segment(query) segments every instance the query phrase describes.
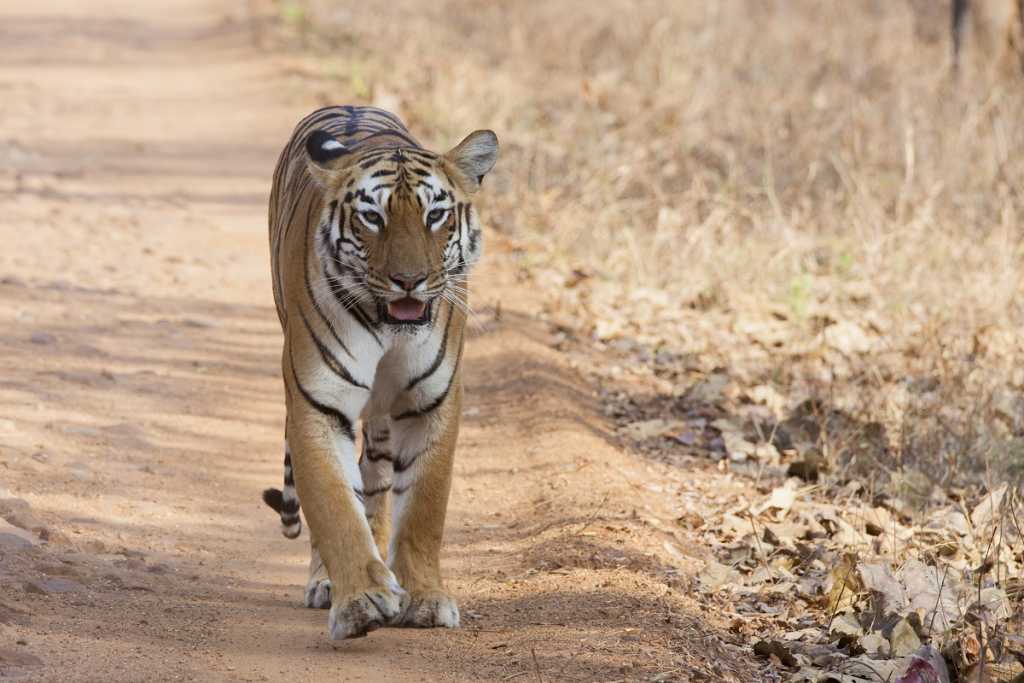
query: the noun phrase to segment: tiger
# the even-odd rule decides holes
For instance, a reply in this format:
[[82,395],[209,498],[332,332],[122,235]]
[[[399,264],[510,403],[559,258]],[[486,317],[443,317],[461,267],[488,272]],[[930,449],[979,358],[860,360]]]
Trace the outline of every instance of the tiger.
[[368,106],[330,106],[312,112],[297,124],[275,167],[269,204],[269,232],[273,295],[283,335],[282,366],[286,405],[283,489],[267,488],[262,499],[279,514],[284,536],[295,539],[302,531],[300,508],[310,529],[310,567],[303,603],[310,608],[329,608],[328,631],[332,640],[363,636],[381,626],[458,627],[460,619],[457,603],[441,581],[440,555],[463,397],[462,365],[471,269],[482,255],[482,230],[472,199],[498,158],[498,139],[492,130],[475,130],[444,155],[425,150],[394,113]]

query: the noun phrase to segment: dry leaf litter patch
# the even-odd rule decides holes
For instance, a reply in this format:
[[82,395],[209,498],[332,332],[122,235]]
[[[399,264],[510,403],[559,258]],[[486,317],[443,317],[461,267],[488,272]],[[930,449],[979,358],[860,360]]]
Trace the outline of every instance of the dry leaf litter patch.
[[[1024,581],[1020,578],[1024,552],[1019,464],[1021,431],[1019,343],[1013,336],[975,337],[959,359],[949,348],[940,368],[909,350],[871,353],[886,346],[881,333],[834,323],[800,345],[785,313],[777,310],[758,323],[702,311],[675,313],[667,303],[645,301],[652,318],[637,322],[621,309],[621,297],[598,298],[598,288],[561,287],[562,300],[551,302],[546,313],[561,348],[602,388],[605,410],[623,443],[655,461],[708,475],[694,491],[680,492],[678,526],[695,534],[713,553],[692,579],[693,588],[732,618],[732,629],[786,681],[1024,681]],[[706,341],[702,348],[690,352],[676,339],[658,335],[674,317]],[[872,397],[889,396],[890,404],[866,406],[859,396],[870,373]],[[580,271],[533,273],[529,277],[583,280]],[[604,304],[595,318],[568,317],[564,311],[592,310]]]

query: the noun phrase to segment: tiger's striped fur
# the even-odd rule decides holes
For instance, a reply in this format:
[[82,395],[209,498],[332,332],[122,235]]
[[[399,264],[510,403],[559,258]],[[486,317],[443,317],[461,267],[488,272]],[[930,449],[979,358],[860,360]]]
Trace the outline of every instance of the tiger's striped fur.
[[[284,336],[282,366],[287,402],[284,488],[264,491],[264,501],[280,513],[284,534],[292,539],[300,534],[299,501],[311,531],[311,563],[305,605],[330,608],[329,627],[332,639],[359,636],[384,624],[455,627],[459,621],[458,608],[442,584],[439,559],[462,396],[461,363],[468,299],[468,272],[481,256],[482,236],[471,198],[498,157],[497,139],[491,131],[476,131],[443,156],[423,149],[396,116],[376,108],[347,106],[320,109],[299,122],[276,167],[269,207],[270,245],[274,296]],[[356,459],[356,430],[361,420],[361,458]]]

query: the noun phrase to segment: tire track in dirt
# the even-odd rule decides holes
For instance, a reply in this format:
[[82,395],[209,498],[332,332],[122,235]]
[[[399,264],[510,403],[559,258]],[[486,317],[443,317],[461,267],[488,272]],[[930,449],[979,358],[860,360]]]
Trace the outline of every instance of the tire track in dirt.
[[0,96],[4,110],[0,149],[0,514],[6,520],[0,528],[0,675],[31,680],[690,680],[703,670],[720,679],[755,680],[713,613],[687,596],[688,575],[699,562],[699,550],[672,557],[663,546],[677,537],[663,492],[684,486],[681,475],[634,459],[616,447],[591,392],[553,348],[547,328],[535,320],[530,295],[517,286],[508,243],[491,234],[486,262],[474,282],[479,321],[467,350],[467,401],[447,529],[446,574],[464,612],[464,628],[454,632],[383,630],[361,640],[332,645],[326,638],[326,613],[299,608],[308,545],[280,538],[275,517],[259,502],[259,490],[279,480],[283,403],[278,371],[280,339],[267,273],[265,200],[274,159],[295,121],[313,106],[310,84],[261,39],[263,20],[251,4],[179,0],[169,4],[53,2],[42,8],[0,7]]

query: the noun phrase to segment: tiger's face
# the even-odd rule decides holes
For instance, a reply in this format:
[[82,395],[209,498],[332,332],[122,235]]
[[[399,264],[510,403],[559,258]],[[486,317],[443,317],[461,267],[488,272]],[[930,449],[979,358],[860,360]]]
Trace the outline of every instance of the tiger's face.
[[444,156],[414,148],[385,148],[349,153],[345,145],[324,131],[315,131],[306,144],[311,173],[324,189],[324,204],[315,245],[326,281],[345,306],[356,303],[376,305],[380,321],[400,327],[430,324],[435,302],[443,298],[457,304],[465,295],[467,271],[479,260],[482,244],[480,228],[470,200],[497,159],[497,137],[490,131],[476,131]]

